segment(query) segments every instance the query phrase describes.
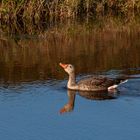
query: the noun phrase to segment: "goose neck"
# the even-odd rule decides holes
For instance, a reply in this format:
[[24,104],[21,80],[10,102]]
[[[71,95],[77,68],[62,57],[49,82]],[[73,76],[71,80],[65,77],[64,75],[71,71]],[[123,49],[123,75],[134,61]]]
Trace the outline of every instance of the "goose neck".
[[76,84],[76,82],[75,73],[71,73],[69,74],[68,87],[75,86]]

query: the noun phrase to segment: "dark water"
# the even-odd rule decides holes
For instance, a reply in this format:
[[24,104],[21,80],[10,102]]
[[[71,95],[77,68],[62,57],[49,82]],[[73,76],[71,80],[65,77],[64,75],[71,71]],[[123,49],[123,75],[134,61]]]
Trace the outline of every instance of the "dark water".
[[[44,35],[39,37],[23,35],[10,37],[1,36],[0,43],[0,139],[7,140],[56,140],[64,139],[69,140],[94,139],[99,140],[104,139],[113,140],[140,140],[140,134],[140,74],[140,36],[139,27],[124,29],[121,28],[113,30],[109,28],[95,31],[93,25],[92,30],[85,31],[81,30],[70,34],[58,30],[54,32],[48,32]],[[112,94],[106,93],[83,93],[71,91],[67,91],[66,86],[67,80],[67,76],[59,66],[59,62],[70,63],[75,64],[77,79],[80,79],[88,75],[96,74],[100,74],[112,77],[122,75],[127,75],[135,78],[130,79],[127,83],[120,85],[119,91]],[[64,110],[64,106],[68,106],[66,111]]]

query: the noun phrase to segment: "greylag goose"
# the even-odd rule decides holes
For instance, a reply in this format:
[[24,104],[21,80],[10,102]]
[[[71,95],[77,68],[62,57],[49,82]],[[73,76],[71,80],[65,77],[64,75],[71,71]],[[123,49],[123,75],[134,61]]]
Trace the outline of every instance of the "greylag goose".
[[117,88],[119,84],[127,82],[128,81],[124,78],[115,78],[117,79],[111,78],[100,76],[95,76],[83,79],[78,82],[76,82],[75,71],[74,66],[70,64],[66,64],[60,63],[59,64],[65,71],[66,72],[68,73],[69,77],[67,85],[67,88],[72,90],[87,91],[109,91],[113,90]]

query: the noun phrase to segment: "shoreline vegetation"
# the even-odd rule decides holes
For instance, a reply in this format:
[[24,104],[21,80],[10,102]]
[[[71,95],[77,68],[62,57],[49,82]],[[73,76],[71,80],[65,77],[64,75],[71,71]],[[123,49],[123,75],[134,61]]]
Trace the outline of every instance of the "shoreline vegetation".
[[110,15],[106,16],[97,17],[93,19],[87,18],[88,19],[70,20],[61,20],[49,21],[42,24],[43,23],[35,24],[30,23],[26,24],[27,23],[19,24],[16,22],[17,23],[5,24],[1,25],[0,30],[0,40],[3,40],[3,38],[11,37],[22,38],[27,38],[31,39],[36,38],[48,38],[53,36],[56,38],[61,38],[70,37],[74,35],[82,35],[80,36],[87,34],[87,35],[91,33],[91,32],[95,32],[96,33],[109,31],[118,32],[127,32],[129,33],[134,31],[139,32],[140,32],[140,18],[139,16],[131,15],[129,17],[109,16]]
[[138,13],[140,12],[140,1],[138,0],[2,0],[0,3],[0,18],[1,22],[8,23],[24,21],[25,23],[28,22],[35,23],[44,22],[49,20],[53,18],[59,19],[62,18],[75,18],[83,16],[90,17],[97,15],[105,15],[109,13],[111,13],[127,15]]
[[9,21],[25,19],[26,20],[35,21],[44,20],[49,17],[58,17],[56,18],[65,17],[63,18],[70,17],[75,17],[83,15],[90,16],[97,14],[103,14],[103,15],[109,12],[111,12],[127,14],[131,12],[140,12],[140,1],[138,0],[2,0],[0,3],[0,17],[2,20]]
[[140,30],[140,0],[2,0],[0,3],[0,33],[1,35],[0,40],[3,36],[24,35],[22,34],[29,35],[33,35],[41,37],[48,37],[50,33],[53,34],[61,36],[66,36],[69,34],[81,34],[87,32],[87,33],[91,30],[121,30],[128,31],[134,28]]

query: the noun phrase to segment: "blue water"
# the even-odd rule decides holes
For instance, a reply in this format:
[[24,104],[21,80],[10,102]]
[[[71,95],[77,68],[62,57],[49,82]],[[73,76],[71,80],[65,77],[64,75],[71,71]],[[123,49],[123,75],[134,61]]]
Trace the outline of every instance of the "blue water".
[[70,140],[107,140],[140,140],[140,85],[139,87],[140,80],[138,77],[137,79],[133,79],[124,84],[119,87],[119,95],[116,99],[110,100],[88,100],[82,97],[77,94],[75,100],[75,105],[73,111],[62,114],[59,113],[59,110],[68,102],[67,90],[65,87],[67,80],[54,80],[42,82],[38,81],[31,83],[23,83],[16,85],[3,86],[2,84],[0,87],[0,140],[63,140],[61,139]]
[[[18,29],[19,25],[14,27],[13,26],[0,28],[0,140],[140,140],[140,29],[140,25],[135,17],[131,17],[130,23],[124,18],[122,22],[120,18],[112,17],[111,19],[107,17],[100,18],[90,23],[90,20],[76,22],[71,20],[62,24],[63,18],[59,25],[58,23],[52,23],[51,28],[43,29],[44,23],[40,25],[42,26],[36,25],[30,28],[26,27]],[[105,93],[99,95],[93,94],[91,101],[88,94],[75,93],[66,90],[67,75],[59,65],[60,62],[73,64],[75,67],[77,79],[96,74],[114,77],[122,75],[133,76],[127,83],[120,85],[119,90],[109,94]],[[67,110],[65,108],[71,100],[72,103]],[[27,33],[23,34],[23,29]],[[36,29],[40,27],[40,31]],[[26,35],[28,33],[33,35]],[[105,100],[102,98],[108,98]]]

